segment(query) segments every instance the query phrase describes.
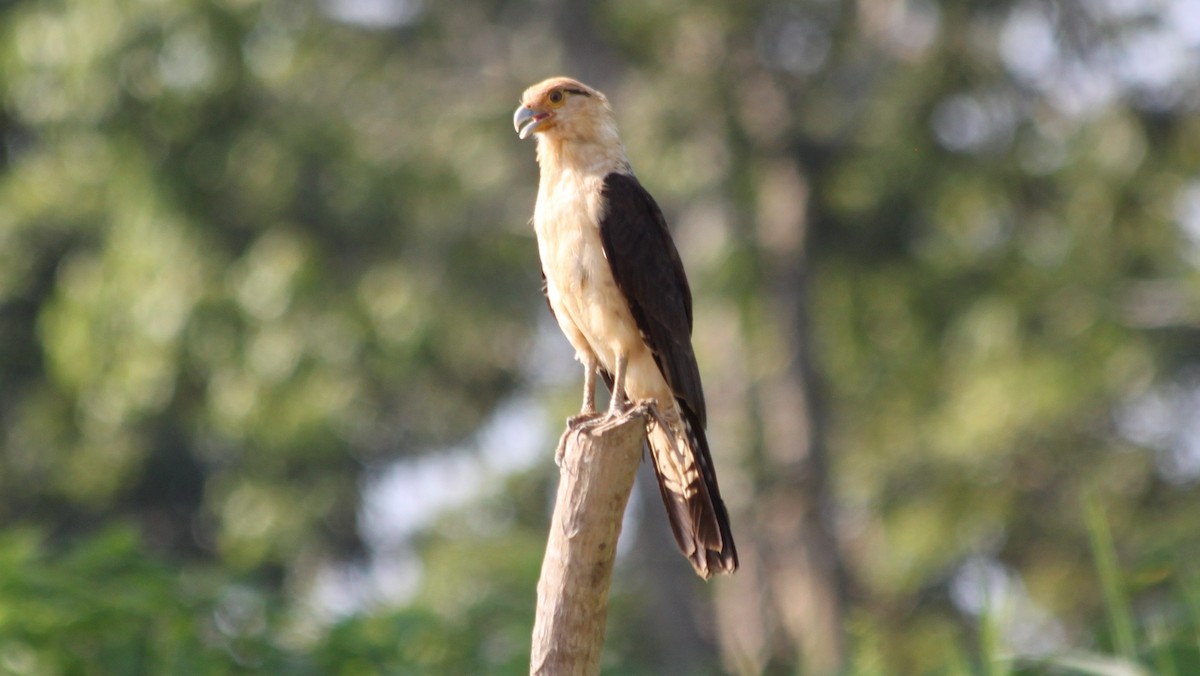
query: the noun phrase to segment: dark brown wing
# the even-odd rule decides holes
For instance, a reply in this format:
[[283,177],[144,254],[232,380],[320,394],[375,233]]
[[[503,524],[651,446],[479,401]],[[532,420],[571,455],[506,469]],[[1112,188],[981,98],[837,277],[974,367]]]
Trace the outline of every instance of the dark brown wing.
[[616,282],[629,304],[632,313],[666,380],[679,400],[695,414],[702,426],[706,425],[706,410],[699,372],[691,343],[692,319],[692,298],[682,263],[659,207],[632,175],[612,173],[605,178],[603,190],[605,213],[600,225],[600,234],[605,254]]
[[[675,538],[682,552],[691,560],[698,573],[706,578],[713,572],[733,572],[738,566],[736,551],[705,436],[706,412],[700,377],[691,342],[692,298],[682,263],[658,205],[632,175],[613,173],[606,177],[603,190],[605,213],[600,225],[601,241],[614,278],[625,298],[642,335],[672,391],[683,417],[675,436],[688,464],[696,468],[702,484],[683,487],[684,477],[664,477],[664,472],[674,472],[662,458],[673,449],[652,447],[659,484]],[[611,389],[609,374],[603,374]]]

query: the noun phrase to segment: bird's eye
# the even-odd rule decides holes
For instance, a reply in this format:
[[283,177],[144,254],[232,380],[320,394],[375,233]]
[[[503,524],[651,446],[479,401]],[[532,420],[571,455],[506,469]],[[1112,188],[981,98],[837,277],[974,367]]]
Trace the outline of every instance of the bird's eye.
[[557,105],[563,102],[565,97],[564,93],[560,90],[555,90],[550,93],[548,99],[551,103]]

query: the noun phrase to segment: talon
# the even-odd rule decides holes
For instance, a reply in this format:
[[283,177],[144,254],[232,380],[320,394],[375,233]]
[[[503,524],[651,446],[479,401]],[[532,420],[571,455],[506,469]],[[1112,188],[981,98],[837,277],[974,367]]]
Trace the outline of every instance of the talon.
[[561,436],[556,448],[554,456],[555,465],[561,468],[565,457],[566,448],[568,444],[568,440],[573,431],[569,425],[568,427]]
[[595,422],[599,420],[603,417],[599,412],[592,411],[590,412],[584,412],[574,416],[567,418],[566,423],[568,430],[576,430],[585,429],[591,426]]
[[669,425],[662,415],[658,408],[656,400],[652,399],[648,399],[638,402],[634,409],[638,413],[647,417],[650,422],[664,429],[669,429]]
[[591,431],[607,420],[606,415],[593,411],[569,417],[566,421],[566,428],[561,436],[555,451],[555,463],[561,468],[570,435]]

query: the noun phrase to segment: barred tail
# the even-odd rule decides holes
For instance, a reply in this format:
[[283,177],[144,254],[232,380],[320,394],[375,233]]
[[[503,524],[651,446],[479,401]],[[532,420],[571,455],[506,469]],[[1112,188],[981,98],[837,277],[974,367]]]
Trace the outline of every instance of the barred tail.
[[698,574],[706,579],[715,573],[733,573],[739,565],[727,511],[720,496],[717,479],[704,430],[694,415],[683,402],[678,402],[680,415],[668,429],[654,423],[649,434],[649,444],[660,489],[668,514],[672,530],[680,550],[691,562]]

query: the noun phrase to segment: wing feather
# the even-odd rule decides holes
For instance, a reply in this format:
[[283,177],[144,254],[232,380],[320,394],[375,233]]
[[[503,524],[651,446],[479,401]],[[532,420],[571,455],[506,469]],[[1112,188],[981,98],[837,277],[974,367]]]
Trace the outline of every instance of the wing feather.
[[698,418],[702,426],[706,424],[706,410],[699,372],[691,343],[693,321],[691,292],[680,257],[658,205],[632,175],[613,173],[606,177],[603,190],[605,213],[600,225],[601,239],[614,279],[629,303],[631,311],[664,376],[677,398],[685,402]]
[[[663,375],[674,394],[682,416],[677,430],[652,430],[650,441],[658,482],[677,544],[701,576],[707,578],[714,572],[733,572],[739,566],[726,509],[721,498],[705,434],[706,410],[698,367],[691,343],[693,322],[691,293],[680,258],[658,205],[631,174],[612,173],[606,177],[603,189],[605,212],[600,225],[601,241],[615,281],[625,297],[636,322]],[[611,379],[605,372],[605,379],[611,390]]]

